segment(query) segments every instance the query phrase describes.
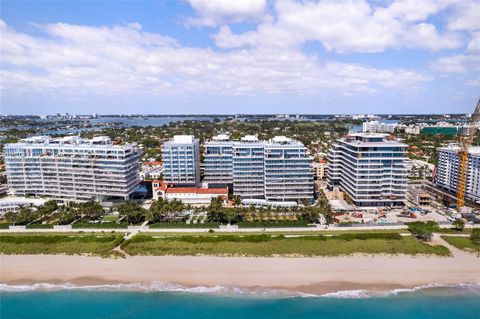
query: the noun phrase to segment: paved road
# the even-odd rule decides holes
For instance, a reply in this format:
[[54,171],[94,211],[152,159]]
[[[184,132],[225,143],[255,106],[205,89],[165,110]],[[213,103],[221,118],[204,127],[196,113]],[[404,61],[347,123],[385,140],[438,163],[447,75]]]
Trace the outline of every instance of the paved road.
[[[189,233],[196,232],[200,233],[204,232],[208,232],[211,228],[154,228],[150,229],[145,223],[140,226],[129,226],[128,228],[118,229],[85,228],[84,229],[64,227],[53,229],[27,229],[18,225],[13,229],[1,229],[0,233],[21,233],[25,232],[46,233],[54,233],[58,232],[62,233],[69,232],[113,232],[131,234],[129,233],[150,232],[161,233],[168,232]],[[378,230],[396,230],[407,229],[407,225],[385,226],[370,226],[350,227],[322,226],[324,225],[316,227],[299,227],[277,228],[248,228],[222,227],[219,229],[213,229],[217,232],[242,232],[251,233],[278,232],[303,232],[307,231],[312,232],[321,232],[326,230],[333,231]],[[480,225],[467,225],[466,228],[480,228]],[[440,225],[440,228],[451,228],[451,225]]]

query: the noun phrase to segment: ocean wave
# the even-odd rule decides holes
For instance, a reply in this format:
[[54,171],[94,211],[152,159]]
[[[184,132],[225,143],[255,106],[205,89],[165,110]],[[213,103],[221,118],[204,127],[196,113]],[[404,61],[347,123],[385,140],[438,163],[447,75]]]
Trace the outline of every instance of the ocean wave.
[[440,291],[453,292],[455,291],[467,293],[480,295],[480,283],[471,283],[449,284],[438,284],[434,283],[432,284],[424,285],[411,288],[404,288],[394,289],[390,291],[390,295],[395,295],[411,293],[419,292],[424,291],[433,291],[431,290]]
[[244,295],[267,296],[279,296],[288,297],[301,296],[305,297],[311,295],[299,292],[297,293],[279,289],[257,288],[244,288],[232,286],[203,286],[187,287],[182,285],[169,283],[158,282],[115,284],[85,285],[80,285],[68,282],[59,284],[43,283],[26,284],[24,285],[0,284],[0,292],[18,292],[41,291],[79,290],[88,291],[125,291],[148,292],[169,292],[190,293],[207,294],[230,295]]
[[11,284],[0,283],[0,292],[19,292],[42,291],[78,290],[85,291],[109,291],[152,292],[167,292],[184,293],[207,294],[227,296],[250,296],[272,298],[290,298],[294,297],[315,298],[328,298],[355,299],[377,297],[384,297],[415,293],[427,293],[431,292],[452,294],[452,293],[480,295],[480,283],[465,283],[452,285],[438,284],[432,284],[419,286],[411,288],[401,288],[380,292],[361,289],[349,290],[342,290],[334,292],[322,294],[314,294],[297,291],[291,291],[280,289],[258,288],[246,288],[231,286],[202,286],[188,287],[177,284],[158,282],[115,284],[83,285],[67,282],[56,284],[49,283],[19,284],[15,285]]
[[324,295],[320,295],[320,297],[329,298],[351,299],[369,298],[372,295],[367,290],[360,289],[358,290],[343,290],[335,292],[323,294]]

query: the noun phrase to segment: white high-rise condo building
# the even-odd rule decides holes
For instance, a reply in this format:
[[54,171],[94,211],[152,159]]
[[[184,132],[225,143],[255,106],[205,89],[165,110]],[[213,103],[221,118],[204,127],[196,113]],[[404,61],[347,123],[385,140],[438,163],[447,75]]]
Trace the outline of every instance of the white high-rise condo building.
[[4,150],[9,189],[14,195],[36,195],[43,196],[66,202],[92,200],[107,201],[118,198],[128,199],[139,183],[139,159],[141,152],[136,144],[122,145],[113,145],[109,137],[96,137],[92,139],[84,139],[74,136],[69,136],[61,138],[51,138],[47,136],[38,136],[25,139],[13,144],[6,144]]
[[238,195],[242,198],[251,198],[264,199],[265,197],[264,180],[264,153],[265,151],[263,142],[259,142],[256,136],[248,135],[241,139],[241,142],[233,142],[233,189],[234,195]]
[[305,146],[300,142],[292,140],[283,136],[277,136],[265,143],[264,169],[265,187],[265,199],[272,201],[299,201],[306,200],[307,202],[312,200],[314,189],[312,159]]
[[[455,194],[457,193],[459,166],[459,159],[458,155],[459,147],[458,145],[452,144],[447,147],[439,148],[437,150],[438,158],[435,178],[434,180],[436,185]],[[480,147],[470,147],[469,150],[467,176],[466,191],[465,198],[476,202],[480,202]]]
[[172,140],[168,141],[163,144],[162,156],[164,168],[164,182],[175,185],[196,185],[200,183],[200,151],[199,140],[190,135],[176,135]]
[[256,136],[249,135],[244,137],[239,141],[229,141],[228,136],[220,135],[209,141],[204,143],[205,176],[204,181],[211,185],[228,185],[233,187],[233,193],[243,198],[256,199],[265,199],[271,201],[290,201],[313,200],[313,181],[312,160],[305,146],[301,143],[282,136],[276,137],[268,141],[259,141]]
[[392,133],[394,132],[397,125],[398,124],[393,124],[381,123],[377,121],[367,121],[369,122],[364,122],[362,126],[362,130],[363,132],[376,133]]
[[331,150],[328,156],[328,163],[327,180],[329,189],[339,187],[355,205],[364,207],[387,206],[403,206],[406,199],[407,173],[405,165],[405,153],[407,146],[397,141],[388,139],[386,134],[357,133],[338,140]]
[[229,136],[225,134],[216,136],[210,141],[204,142],[204,159],[205,171],[204,182],[209,184],[209,186],[213,186],[220,185],[218,186],[233,185],[233,162],[232,157],[233,149],[233,145],[231,141],[229,141]]

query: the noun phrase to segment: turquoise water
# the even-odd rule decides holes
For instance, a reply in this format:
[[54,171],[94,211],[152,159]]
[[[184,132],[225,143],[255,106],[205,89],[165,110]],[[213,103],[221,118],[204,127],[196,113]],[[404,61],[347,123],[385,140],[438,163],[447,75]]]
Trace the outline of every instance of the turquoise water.
[[276,318],[344,318],[367,319],[386,318],[392,319],[403,318],[435,318],[439,319],[470,318],[480,319],[480,295],[455,291],[436,291],[404,293],[379,297],[360,298],[302,297],[228,296],[194,293],[168,292],[148,292],[60,290],[52,291],[0,292],[0,315],[1,319],[18,318],[47,318],[51,319],[62,318],[160,318],[164,319],[177,318],[225,318],[229,319],[246,318],[261,318],[265,319]]

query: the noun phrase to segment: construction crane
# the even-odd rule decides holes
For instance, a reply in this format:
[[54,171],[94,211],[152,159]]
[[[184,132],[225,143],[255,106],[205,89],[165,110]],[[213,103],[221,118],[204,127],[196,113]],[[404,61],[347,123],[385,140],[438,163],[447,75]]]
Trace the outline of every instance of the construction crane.
[[470,147],[472,146],[473,140],[475,136],[477,123],[480,119],[480,98],[476,106],[475,110],[470,119],[469,125],[465,126],[466,132],[460,135],[460,148],[458,152],[459,160],[458,188],[457,193],[457,209],[460,210],[465,204],[465,197],[467,180],[468,170],[468,152]]

